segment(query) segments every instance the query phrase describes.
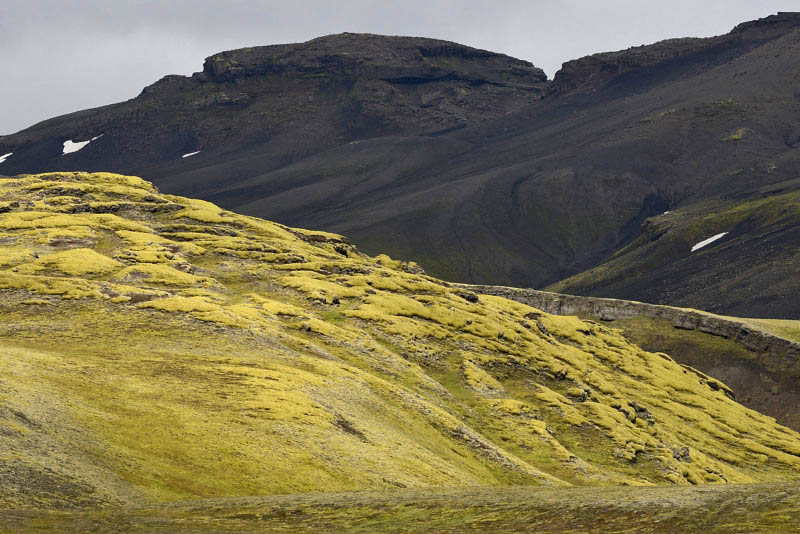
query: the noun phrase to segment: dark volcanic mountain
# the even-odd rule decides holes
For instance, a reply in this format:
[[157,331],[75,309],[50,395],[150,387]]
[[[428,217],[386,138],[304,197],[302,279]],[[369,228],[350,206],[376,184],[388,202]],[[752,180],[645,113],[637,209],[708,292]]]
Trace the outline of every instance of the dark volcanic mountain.
[[[232,179],[262,174],[356,139],[389,135],[410,136],[441,133],[518,110],[541,99],[548,89],[546,75],[528,62],[448,42],[431,39],[352,34],[339,34],[316,39],[306,43],[249,48],[225,52],[206,58],[203,71],[190,77],[171,75],[144,89],[137,99],[52,119],[0,140],[3,153],[15,152],[0,170],[6,174],[40,169],[115,168],[159,177],[166,188],[211,192],[230,188]],[[104,135],[76,153],[62,154],[63,141],[84,141]],[[189,161],[180,156],[198,151],[202,152]],[[220,163],[224,169],[198,171]]]
[[[790,317],[800,314],[799,210],[796,193],[800,187],[800,14],[784,13],[737,26],[730,34],[706,39],[677,39],[567,62],[551,82],[530,63],[448,42],[425,39],[342,34],[297,44],[235,50],[207,58],[203,71],[190,77],[167,76],[131,101],[55,118],[0,140],[0,155],[13,152],[0,167],[5,175],[50,170],[103,170],[144,175],[167,192],[203,197],[225,207],[299,226],[323,228],[349,235],[366,252],[382,251],[421,262],[431,273],[454,280],[540,287],[571,277],[555,287],[577,293],[640,299],[746,316]],[[63,142],[95,139],[77,152],[62,155]],[[720,233],[724,236],[693,252],[695,244]]]

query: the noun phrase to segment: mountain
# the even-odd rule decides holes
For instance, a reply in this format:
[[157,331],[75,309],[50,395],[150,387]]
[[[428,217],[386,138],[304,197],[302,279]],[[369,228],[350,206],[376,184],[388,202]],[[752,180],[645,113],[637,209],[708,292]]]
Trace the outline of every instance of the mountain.
[[[390,135],[409,136],[440,133],[517,110],[541,99],[547,88],[546,74],[527,62],[449,42],[430,39],[356,34],[338,34],[315,39],[306,43],[250,48],[225,52],[207,58],[200,73],[190,76],[166,76],[129,101],[48,120],[12,136],[0,138],[3,154],[13,151],[1,171],[13,175],[37,166],[37,170],[110,169],[151,170],[159,180],[171,181],[173,189],[188,189],[207,194],[230,187],[230,182],[275,169],[359,138]],[[63,142],[87,142],[91,144],[65,155]],[[226,169],[221,172],[207,168],[218,163]],[[190,159],[181,156],[200,151]]]
[[0,509],[95,509],[118,505],[145,507],[182,499],[230,498],[271,494],[442,486],[577,485],[635,485],[797,481],[800,471],[800,434],[736,403],[726,385],[660,353],[648,352],[626,340],[621,331],[596,322],[551,315],[513,300],[471,292],[423,274],[416,264],[365,255],[339,235],[293,228],[227,211],[207,202],[160,193],[152,184],[132,176],[62,172],[0,179],[0,308]]
[[[416,260],[434,275],[456,281],[536,287],[706,309],[713,312],[750,317],[792,318],[800,315],[797,218],[791,195],[797,189],[800,110],[800,13],[781,13],[741,25],[721,37],[676,39],[568,61],[551,81],[528,62],[447,42],[428,39],[341,34],[297,44],[235,50],[207,58],[201,74],[165,77],[131,101],[52,119],[0,140],[0,154],[12,153],[0,166],[2,174],[61,170],[105,170],[146,175],[166,192],[204,198],[229,209],[295,226],[318,227],[348,235],[362,250]],[[77,151],[61,155],[66,142],[90,142]],[[724,236],[696,251],[692,246],[720,233]]]

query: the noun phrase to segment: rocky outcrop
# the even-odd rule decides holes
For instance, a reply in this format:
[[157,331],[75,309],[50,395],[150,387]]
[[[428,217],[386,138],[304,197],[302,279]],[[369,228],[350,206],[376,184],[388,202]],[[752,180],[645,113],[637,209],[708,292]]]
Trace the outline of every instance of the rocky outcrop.
[[700,38],[668,39],[651,45],[635,47],[620,51],[600,53],[569,61],[563,64],[561,69],[555,74],[551,89],[552,93],[565,93],[576,90],[586,91],[595,90],[616,76],[669,61],[694,52],[710,45],[709,40]]
[[693,330],[732,340],[756,354],[770,356],[761,360],[769,371],[789,374],[800,378],[800,344],[768,333],[735,320],[711,315],[692,310],[625,300],[577,296],[527,289],[497,286],[459,284],[459,286],[478,294],[486,294],[504,297],[532,306],[548,313],[560,315],[574,315],[599,319],[605,321],[643,316],[655,319],[663,319],[671,321],[676,329]]
[[475,84],[488,84],[500,86],[514,85],[527,88],[536,92],[543,91],[547,82],[546,74],[528,62],[500,54],[436,39],[345,33],[316,38],[305,43],[254,47],[222,52],[205,59],[203,74],[217,82],[235,80],[243,77],[272,74],[318,76],[333,76],[360,80],[377,79],[399,83],[419,83],[447,80],[460,80]]
[[671,76],[683,76],[699,66],[705,67],[727,61],[733,56],[739,55],[764,42],[775,38],[800,25],[800,13],[780,12],[775,15],[739,24],[729,34],[707,38],[686,38],[670,39],[648,45],[639,46],[620,51],[600,53],[566,62],[556,74],[551,86],[551,92],[560,94],[576,91],[589,92],[597,89],[618,76],[635,72],[638,78],[648,78],[647,69],[659,67],[658,77]]

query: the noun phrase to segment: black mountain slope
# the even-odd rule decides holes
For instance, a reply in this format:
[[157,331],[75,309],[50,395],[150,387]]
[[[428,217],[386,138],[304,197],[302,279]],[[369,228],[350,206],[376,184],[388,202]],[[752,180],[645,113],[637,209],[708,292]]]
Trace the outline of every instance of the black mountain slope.
[[[168,76],[128,102],[53,119],[0,140],[0,154],[14,152],[0,167],[3,174],[53,170],[105,170],[146,175],[165,191],[205,198],[229,208],[298,226],[323,228],[349,235],[365,251],[383,251],[422,263],[430,272],[453,280],[540,287],[571,277],[555,287],[572,292],[639,299],[744,315],[797,316],[800,312],[795,204],[779,202],[780,212],[748,219],[736,215],[740,203],[745,211],[800,176],[800,15],[784,13],[737,26],[730,34],[706,39],[676,39],[618,52],[598,54],[566,63],[551,82],[529,63],[443,41],[347,34],[325,37],[297,45],[272,46],[226,52],[207,59],[203,72],[190,77]],[[76,153],[60,155],[63,141],[83,141],[105,134]],[[693,253],[693,244],[723,231],[729,235]],[[730,271],[734,264],[748,267],[746,279]],[[673,233],[652,231],[666,220]],[[733,237],[746,245],[725,245]]]

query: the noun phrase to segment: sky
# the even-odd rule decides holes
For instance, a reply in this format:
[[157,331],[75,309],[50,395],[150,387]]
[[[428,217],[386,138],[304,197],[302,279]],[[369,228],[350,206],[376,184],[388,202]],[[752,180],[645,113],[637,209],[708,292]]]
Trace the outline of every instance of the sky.
[[345,31],[440,38],[525,59],[545,70],[550,79],[563,62],[597,52],[623,49],[674,37],[718,35],[729,31],[735,24],[783,11],[800,10],[798,0],[552,0],[391,0],[377,1],[355,0],[221,0],[104,0],[0,0],[0,134],[10,134],[50,117],[133,98],[145,87],[167,74],[189,74],[201,70],[204,58],[216,52],[242,47],[305,41],[318,36]]

